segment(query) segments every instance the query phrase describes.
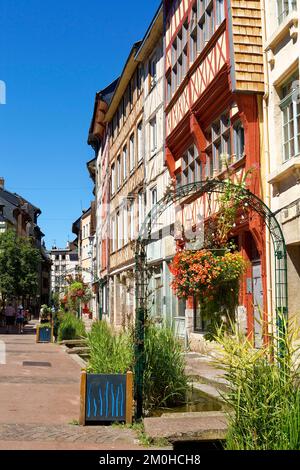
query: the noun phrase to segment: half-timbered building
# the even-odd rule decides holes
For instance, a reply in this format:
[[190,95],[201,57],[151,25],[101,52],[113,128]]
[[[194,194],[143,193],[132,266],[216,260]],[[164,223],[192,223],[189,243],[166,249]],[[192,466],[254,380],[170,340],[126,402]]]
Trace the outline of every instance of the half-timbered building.
[[143,77],[142,68],[134,58],[141,43],[135,43],[132,48],[117,85],[105,116],[105,121],[108,126],[109,152],[108,162],[110,182],[110,206],[109,210],[110,224],[109,269],[109,307],[110,321],[117,327],[126,327],[134,318],[134,241],[144,218],[145,206],[144,167],[144,144],[143,109]]
[[[241,180],[251,170],[246,186],[258,196],[263,196],[263,186],[261,182],[261,131],[262,97],[264,89],[261,8],[259,1],[218,0],[165,0],[165,64],[166,164],[177,185],[181,185],[211,178],[225,178],[230,171],[233,181]],[[239,314],[241,325],[250,336],[260,337],[260,325],[253,320],[260,310],[266,311],[266,288],[265,229],[261,220],[254,215],[243,220],[238,220],[232,232],[232,237],[238,248],[250,263],[241,287]],[[206,326],[194,301],[188,301],[185,312],[186,330],[195,348]],[[189,199],[181,214],[183,226],[189,217],[196,226],[195,208],[199,201]],[[203,210],[217,211],[217,203],[211,200],[209,205],[202,200]],[[208,219],[211,214],[204,212],[204,217]]]
[[111,99],[114,93],[118,81],[117,79],[104,89],[96,93],[93,115],[89,131],[88,144],[94,149],[95,155],[95,168],[90,168],[90,164],[88,165],[89,171],[94,183],[96,227],[93,242],[93,249],[95,260],[93,272],[93,288],[96,300],[95,313],[100,319],[104,316],[108,317],[108,286],[109,282],[108,275],[109,271],[110,219],[109,203],[110,193],[109,152],[109,141],[108,126],[104,119]]

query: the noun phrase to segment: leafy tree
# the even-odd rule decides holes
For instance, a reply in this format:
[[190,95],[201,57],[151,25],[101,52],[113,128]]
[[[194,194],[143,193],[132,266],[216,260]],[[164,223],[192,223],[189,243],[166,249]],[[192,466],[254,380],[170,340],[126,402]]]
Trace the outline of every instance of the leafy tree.
[[33,246],[31,239],[17,236],[13,229],[0,234],[0,292],[3,300],[10,297],[19,297],[32,296],[36,294],[38,289],[38,278],[39,266],[41,259],[41,255],[39,250]]

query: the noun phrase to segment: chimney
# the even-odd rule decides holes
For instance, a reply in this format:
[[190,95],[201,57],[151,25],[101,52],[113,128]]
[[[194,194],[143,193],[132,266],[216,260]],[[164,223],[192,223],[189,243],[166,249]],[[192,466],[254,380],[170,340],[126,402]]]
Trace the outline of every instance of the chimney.
[[5,179],[2,177],[0,177],[0,189],[4,189]]

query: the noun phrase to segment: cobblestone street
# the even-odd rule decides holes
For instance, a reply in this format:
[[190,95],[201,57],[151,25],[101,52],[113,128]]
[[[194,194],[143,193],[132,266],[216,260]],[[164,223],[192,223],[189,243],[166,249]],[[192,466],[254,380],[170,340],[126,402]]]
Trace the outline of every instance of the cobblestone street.
[[55,344],[36,344],[33,326],[29,324],[24,335],[0,334],[0,341],[5,341],[6,351],[6,365],[0,365],[0,403],[1,407],[0,422],[0,449],[35,449],[83,450],[120,449],[140,449],[136,435],[132,430],[115,427],[100,426],[94,427],[80,427],[73,423],[77,423],[79,412],[79,391],[80,365],[65,353],[61,347]]

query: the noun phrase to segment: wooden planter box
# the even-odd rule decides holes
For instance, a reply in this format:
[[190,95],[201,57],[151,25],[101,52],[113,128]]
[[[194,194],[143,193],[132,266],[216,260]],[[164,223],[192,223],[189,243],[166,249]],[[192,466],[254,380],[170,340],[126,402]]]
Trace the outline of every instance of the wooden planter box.
[[52,343],[53,341],[53,327],[49,327],[45,328],[46,327],[37,326],[36,335],[36,342],[39,343]]
[[102,423],[126,422],[126,424],[132,424],[133,394],[133,375],[131,371],[126,374],[89,374],[84,370],[81,374],[80,401],[80,410],[79,425],[83,425]]

